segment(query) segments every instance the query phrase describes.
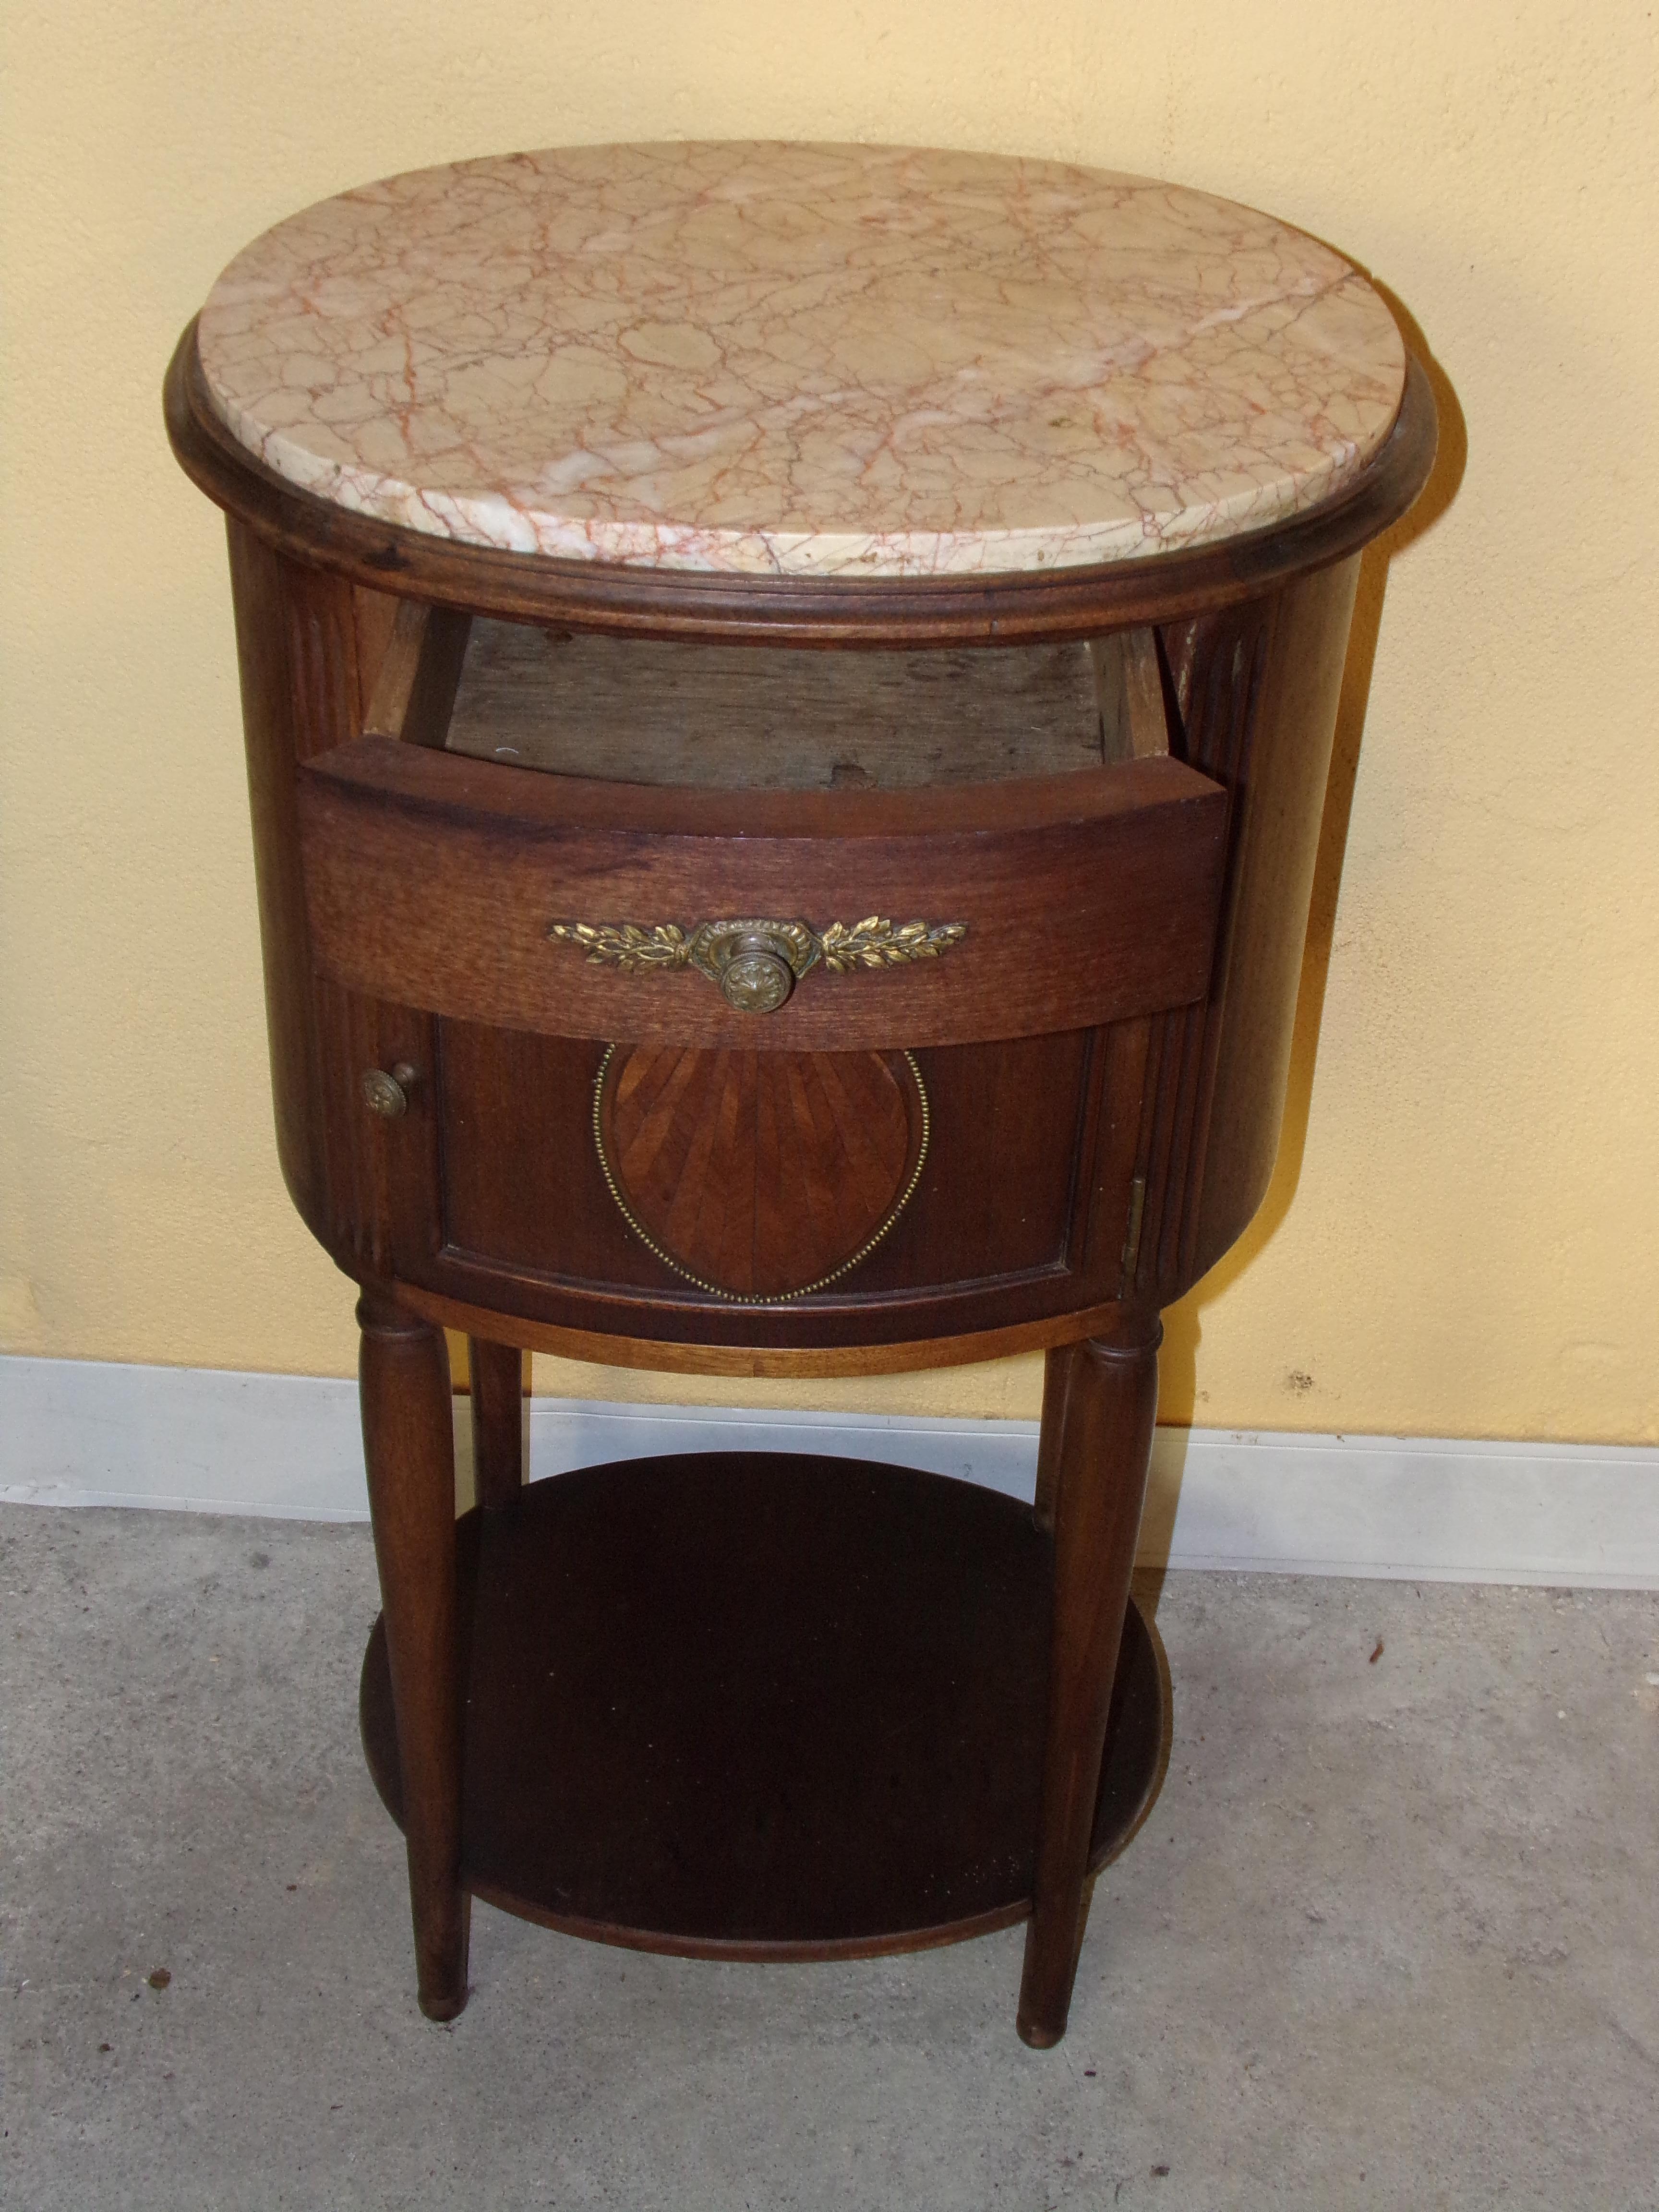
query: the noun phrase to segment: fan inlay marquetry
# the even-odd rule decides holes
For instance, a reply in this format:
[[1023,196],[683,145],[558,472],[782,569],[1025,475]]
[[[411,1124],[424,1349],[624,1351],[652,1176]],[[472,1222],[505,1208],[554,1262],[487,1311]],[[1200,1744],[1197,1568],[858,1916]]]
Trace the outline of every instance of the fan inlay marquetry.
[[850,1270],[890,1229],[918,1181],[927,1140],[927,1103],[915,1062],[906,1053],[799,1054],[682,1048],[650,1043],[610,1049],[596,1086],[595,1137],[611,1192],[631,1226],[668,1266],[700,1286],[727,1297],[763,1303],[801,1295]]

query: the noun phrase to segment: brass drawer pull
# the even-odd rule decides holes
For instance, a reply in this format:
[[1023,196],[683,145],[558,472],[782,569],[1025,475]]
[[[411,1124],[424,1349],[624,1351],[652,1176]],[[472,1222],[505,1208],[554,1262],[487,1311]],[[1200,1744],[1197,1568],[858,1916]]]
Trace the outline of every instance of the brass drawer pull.
[[614,966],[625,975],[693,968],[717,984],[729,1004],[740,1012],[773,1012],[787,1000],[796,982],[817,963],[838,975],[937,957],[966,935],[965,923],[930,925],[919,920],[898,925],[873,915],[851,926],[833,921],[820,933],[801,921],[726,920],[706,922],[688,931],[677,925],[550,923],[546,934],[585,950],[589,965]]

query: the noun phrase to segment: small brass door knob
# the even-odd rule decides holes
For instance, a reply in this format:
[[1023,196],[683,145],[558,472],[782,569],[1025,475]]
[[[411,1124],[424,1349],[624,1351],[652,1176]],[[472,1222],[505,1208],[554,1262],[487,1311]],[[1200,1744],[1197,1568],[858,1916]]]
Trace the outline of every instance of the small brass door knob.
[[361,1090],[364,1103],[371,1112],[387,1119],[396,1119],[406,1112],[409,1102],[408,1094],[417,1079],[417,1071],[407,1063],[399,1061],[390,1073],[376,1067],[367,1070],[362,1077]]
[[718,980],[723,996],[735,1010],[753,1014],[770,1013],[781,1007],[793,992],[795,978],[786,939],[757,931],[735,938],[720,964]]

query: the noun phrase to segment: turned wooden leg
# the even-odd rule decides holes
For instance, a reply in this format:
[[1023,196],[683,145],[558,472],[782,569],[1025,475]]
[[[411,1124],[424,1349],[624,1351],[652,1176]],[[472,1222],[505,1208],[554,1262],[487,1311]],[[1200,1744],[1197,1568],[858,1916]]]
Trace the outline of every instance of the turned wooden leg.
[[1163,1333],[1156,1315],[1125,1314],[1110,1334],[1077,1346],[1066,1392],[1055,1507],[1054,1605],[1048,1714],[1032,1919],[1029,1923],[1018,2021],[1020,2037],[1033,2047],[1049,2048],[1064,2035],[1082,1936],[1087,1866],[1106,1725],[1146,1488],[1157,1402],[1157,1352]]
[[461,1780],[453,1413],[447,1347],[441,1332],[402,1310],[386,1292],[366,1288],[356,1311],[361,1331],[360,1392],[369,1493],[397,1728],[421,2009],[433,2020],[452,2020],[466,2003],[469,1901],[460,1881]]
[[508,1504],[518,1496],[524,1480],[524,1355],[519,1348],[471,1336],[468,1340],[471,1386],[471,1409],[477,1504],[489,1510]]
[[1083,1346],[1074,1343],[1050,1348],[1046,1353],[1033,1517],[1038,1528],[1053,1533],[1060,1471],[1066,1404],[1072,1374]]

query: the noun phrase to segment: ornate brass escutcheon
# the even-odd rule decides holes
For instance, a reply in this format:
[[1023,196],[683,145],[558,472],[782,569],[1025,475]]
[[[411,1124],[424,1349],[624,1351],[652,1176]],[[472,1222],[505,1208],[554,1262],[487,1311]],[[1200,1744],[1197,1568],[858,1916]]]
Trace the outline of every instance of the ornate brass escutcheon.
[[966,935],[965,923],[930,924],[918,920],[899,925],[875,915],[852,925],[832,921],[821,933],[802,921],[745,919],[708,921],[689,930],[678,925],[550,923],[546,934],[585,951],[589,965],[611,966],[629,975],[692,967],[715,982],[730,1005],[741,1012],[770,1013],[784,1004],[799,980],[820,962],[828,972],[844,975],[860,969],[880,969],[939,956]]

